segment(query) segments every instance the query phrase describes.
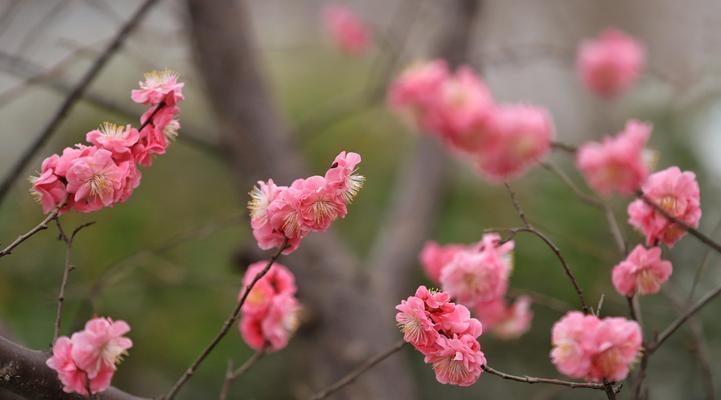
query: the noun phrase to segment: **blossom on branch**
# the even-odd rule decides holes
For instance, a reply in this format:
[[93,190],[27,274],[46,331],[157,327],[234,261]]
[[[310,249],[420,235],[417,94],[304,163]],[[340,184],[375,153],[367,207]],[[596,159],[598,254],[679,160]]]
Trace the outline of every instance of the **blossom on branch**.
[[266,182],[260,181],[249,194],[251,198],[248,204],[251,220],[251,229],[260,249],[268,249],[288,244],[282,254],[290,254],[297,248],[302,238],[309,233],[325,231],[335,219],[346,217],[347,205],[351,203],[363,185],[365,178],[355,172],[362,158],[356,153],[342,151],[336,158],[324,176],[312,176],[308,178],[295,180],[290,186],[277,186],[271,178]]
[[[700,190],[694,173],[689,171],[682,172],[679,168],[674,166],[652,174],[642,186],[641,191],[646,198],[664,210],[671,216],[693,228],[697,228],[702,214],[700,203]],[[637,199],[628,205],[629,218],[628,222],[645,235],[647,246],[656,246],[659,241],[671,248],[682,237],[686,234],[685,229],[671,221],[643,199]]]
[[654,247],[647,250],[642,245],[638,245],[631,252],[626,259],[614,267],[612,274],[613,285],[619,294],[630,297],[637,293],[644,295],[657,293],[660,289],[662,284],[667,281],[672,272],[672,266],[671,262],[661,259],[661,249],[658,247]]
[[[56,371],[66,393],[77,393],[82,395],[97,394],[107,389],[116,370],[123,357],[132,346],[132,341],[124,336],[131,329],[125,321],[114,321],[109,318],[94,318],[86,323],[84,330],[74,333],[70,338],[63,336],[58,338],[53,345],[52,356],[45,362],[48,366]],[[91,393],[87,393],[89,388]]]
[[470,313],[465,306],[451,302],[447,293],[428,290],[425,286],[420,286],[414,296],[409,297],[396,306],[396,321],[404,336],[404,340],[412,345],[425,356],[425,362],[432,365],[439,383],[463,386],[470,386],[481,376],[482,368],[486,361],[477,338],[483,331],[481,322],[470,317]]
[[141,128],[137,129],[131,125],[119,125],[107,122],[86,134],[86,139],[92,146],[80,144],[64,149],[61,155],[53,155],[43,160],[41,172],[37,177],[31,177],[31,193],[42,206],[44,213],[48,213],[60,206],[59,215],[71,209],[87,213],[127,201],[141,181],[141,173],[136,165],[151,166],[154,155],[164,154],[169,144],[169,139],[175,137],[180,126],[177,117],[180,109],[175,105],[184,98],[182,93],[183,83],[177,82],[177,75],[169,69],[146,74],[146,81],[140,83],[141,90],[133,90],[132,99],[138,103],[151,105],[141,118]]
[[593,315],[585,315],[580,312],[574,311],[568,313],[560,320],[555,323],[552,332],[552,344],[551,359],[561,373],[574,378],[580,378],[593,381],[619,381],[625,379],[629,372],[631,366],[638,356],[640,351],[642,341],[641,328],[637,322],[615,317],[600,319]]
[[576,63],[577,71],[585,86],[599,96],[605,98],[612,98],[623,92],[635,82],[645,67],[645,50],[641,44],[632,37],[616,29],[605,29],[597,38],[585,41],[579,46]]
[[[297,289],[294,277],[290,270],[282,265],[274,263],[268,273],[258,280],[251,290],[241,310],[242,316],[239,325],[240,332],[245,342],[252,348],[259,351],[263,349],[270,351],[277,351],[287,346],[289,340],[298,327],[299,321],[300,305],[295,297]],[[245,288],[251,284],[256,275],[264,269],[267,263],[266,261],[259,261],[249,266],[244,276],[243,283]],[[242,289],[238,297],[242,296]]]

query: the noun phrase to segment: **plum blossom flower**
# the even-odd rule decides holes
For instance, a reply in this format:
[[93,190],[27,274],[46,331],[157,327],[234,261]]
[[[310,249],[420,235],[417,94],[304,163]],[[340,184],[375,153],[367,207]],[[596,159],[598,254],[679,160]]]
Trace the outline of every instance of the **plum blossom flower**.
[[642,342],[641,328],[637,322],[627,320],[623,318],[606,318],[601,320],[593,332],[592,341],[593,351],[590,370],[586,378],[595,381],[607,380],[612,381],[621,381],[627,377],[631,364],[636,360],[640,350]]
[[498,321],[493,325],[489,327],[490,332],[496,336],[503,339],[514,339],[519,337],[526,333],[530,327],[533,317],[533,313],[531,309],[531,299],[527,296],[519,296],[511,306],[505,308],[503,318]]
[[612,381],[617,381],[625,379],[632,364],[638,356],[642,341],[641,329],[637,322],[615,317],[601,319],[592,315],[584,315],[576,311],[568,313],[554,325],[552,333],[552,343],[554,347],[551,353],[552,360],[560,372],[571,377],[595,381],[607,380]]
[[74,194],[74,208],[81,212],[90,212],[110,206],[114,203],[116,192],[121,189],[129,171],[118,166],[112,158],[113,154],[105,149],[94,149],[89,155],[75,159],[67,172],[67,191]]
[[486,234],[479,245],[479,250],[459,251],[449,263],[442,269],[440,279],[443,290],[455,298],[458,302],[472,306],[480,302],[487,302],[501,297],[507,290],[509,276],[512,268],[509,255],[514,243],[510,242],[498,246],[500,238],[497,234]]
[[93,378],[89,378],[87,373],[78,367],[71,356],[74,345],[70,338],[63,336],[57,339],[53,345],[52,356],[46,361],[46,365],[57,372],[59,379],[63,385],[63,391],[67,393],[77,393],[84,396],[89,394],[87,388],[89,382],[90,391],[94,394],[105,391],[109,387],[113,375],[115,371],[114,368],[102,367]]
[[487,129],[490,133],[490,139],[486,141],[483,150],[475,155],[478,169],[485,177],[494,182],[515,178],[523,174],[532,164],[541,160],[548,153],[553,133],[553,123],[550,115],[544,108],[528,105],[497,105],[492,112],[491,110]]
[[427,241],[421,251],[419,258],[425,272],[429,279],[434,283],[438,284],[440,281],[441,270],[453,259],[458,252],[467,248],[467,246],[455,244],[441,245],[433,241]]
[[645,50],[641,44],[632,37],[616,29],[606,29],[595,39],[582,42],[578,50],[577,59],[577,67],[578,73],[585,85],[596,94],[605,98],[611,98],[623,92],[635,82],[644,68],[645,62]]
[[259,181],[257,186],[250,192],[251,199],[248,205],[251,217],[251,228],[260,248],[269,249],[287,244],[283,254],[290,254],[297,248],[302,238],[310,232],[320,232],[326,230],[334,220],[345,217],[347,213],[347,206],[354,198],[362,187],[365,178],[355,172],[361,160],[360,154],[342,151],[336,158],[324,176],[314,176],[304,179],[296,179],[290,187],[277,185],[271,180],[265,182]]
[[161,103],[171,106],[184,99],[182,92],[185,83],[178,82],[178,74],[167,68],[162,70],[149,72],[145,74],[145,80],[139,82],[140,89],[131,90],[131,98],[135,103],[144,104],[157,105]]
[[404,336],[404,340],[409,343],[422,352],[428,351],[434,347],[439,337],[439,333],[436,329],[435,324],[431,319],[430,314],[426,309],[425,302],[416,296],[410,296],[407,300],[402,300],[400,304],[396,306],[397,313],[396,316],[396,321],[400,329]]
[[104,122],[98,129],[91,131],[86,134],[86,140],[91,143],[101,148],[108,150],[117,158],[130,153],[132,147],[140,139],[140,133],[129,124],[124,126],[115,124],[108,122]]
[[[301,307],[295,296],[297,289],[294,276],[287,268],[279,264],[273,264],[268,272],[258,280],[251,290],[241,310],[242,316],[239,326],[241,335],[248,345],[255,350],[262,350],[277,351],[285,347],[298,326]],[[254,280],[255,276],[265,268],[267,261],[260,261],[250,265],[244,276],[243,282],[245,288]],[[240,290],[239,299],[244,291]]]
[[637,245],[626,259],[614,267],[612,275],[613,284],[619,294],[630,297],[637,292],[644,295],[657,293],[660,289],[661,285],[668,280],[672,272],[672,266],[671,262],[661,259],[661,249],[658,247],[654,247],[647,250],[641,245]]
[[638,190],[647,177],[649,172],[647,152],[644,147],[651,133],[652,128],[649,124],[630,119],[626,124],[625,129],[615,137],[605,137],[602,142],[594,142],[586,143],[578,149],[576,162],[578,167],[583,173],[590,187],[602,195],[607,196],[613,192],[628,195]]
[[591,355],[593,348],[593,339],[589,332],[594,332],[600,322],[597,317],[590,315],[585,315],[580,312],[574,311],[568,313],[560,320],[555,323],[552,330],[552,342],[553,348],[551,352],[551,360],[560,372],[570,377],[577,378],[583,378],[588,375],[591,367]]
[[114,321],[109,318],[94,318],[86,323],[84,330],[73,334],[70,340],[73,342],[72,355],[73,360],[78,367],[86,372],[90,378],[94,378],[104,368],[115,369],[117,364],[121,362],[123,357],[132,346],[132,341],[124,335],[130,331],[129,325],[124,321]]
[[65,185],[55,173],[59,157],[58,155],[52,155],[44,160],[41,165],[41,173],[37,176],[30,177],[30,181],[32,185],[30,191],[33,197],[38,203],[42,205],[43,213],[47,214],[61,204],[66,198],[67,193]]
[[448,64],[443,60],[437,59],[435,60],[415,63],[403,71],[392,83],[388,93],[388,105],[414,126],[418,127],[419,121],[435,102],[440,89],[449,77]]
[[450,337],[441,336],[438,341],[439,349],[432,353],[426,354],[425,358],[425,362],[431,364],[435,373],[437,381],[443,384],[449,384],[461,386],[469,386],[475,383],[483,372],[482,366],[486,364],[485,354],[480,350],[480,345],[476,339],[469,335],[458,336]]
[[351,10],[347,7],[342,5],[333,5],[326,7],[323,11],[323,20],[325,28],[330,35],[333,41],[344,53],[355,56],[360,55],[366,51],[370,45],[372,40],[372,35],[369,29],[363,21]]
[[[642,187],[643,195],[677,219],[694,228],[698,227],[702,212],[700,206],[700,191],[694,173],[689,171],[682,172],[679,168],[674,166],[650,175]],[[670,221],[661,213],[657,211],[642,199],[637,199],[628,205],[629,223],[645,235],[647,246],[655,246],[660,240],[670,248],[686,233],[684,229]]]

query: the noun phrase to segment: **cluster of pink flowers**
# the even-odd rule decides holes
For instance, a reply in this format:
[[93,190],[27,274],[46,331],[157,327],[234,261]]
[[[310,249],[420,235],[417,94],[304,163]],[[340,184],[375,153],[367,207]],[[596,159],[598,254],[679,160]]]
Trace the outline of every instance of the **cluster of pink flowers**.
[[139,130],[129,125],[118,125],[107,122],[86,134],[86,139],[92,146],[80,144],[65,148],[60,156],[55,154],[43,160],[40,175],[31,178],[32,187],[31,192],[42,206],[44,213],[48,213],[58,207],[60,214],[71,209],[86,213],[127,201],[140,182],[141,174],[137,165],[150,166],[154,155],[164,154],[170,140],[176,137],[180,126],[176,117],[179,111],[177,103],[183,100],[182,90],[183,83],[178,82],[176,74],[169,70],[147,72],[145,81],[139,83],[140,89],[132,91],[132,101],[150,106],[140,119],[141,126]]
[[[277,351],[287,346],[289,340],[298,327],[299,315],[301,308],[295,296],[297,289],[294,277],[290,270],[282,265],[274,263],[268,273],[258,280],[251,290],[242,308],[242,318],[239,324],[240,333],[247,344],[255,350]],[[250,284],[256,275],[263,270],[268,261],[260,261],[250,265],[244,276],[243,283],[245,288]],[[242,295],[242,290],[238,296]]]
[[416,127],[441,138],[451,150],[471,160],[482,174],[492,181],[496,182],[514,178],[524,173],[531,164],[541,159],[548,152],[553,132],[553,124],[549,113],[541,107],[522,104],[497,104],[483,81],[469,67],[461,66],[453,74],[443,60],[435,60],[411,66],[404,71],[393,83],[389,91],[388,102],[391,108]]
[[425,362],[432,365],[437,379],[440,383],[464,386],[469,386],[476,382],[482,373],[486,360],[477,339],[482,333],[482,323],[470,316],[470,312],[465,306],[451,302],[448,293],[430,291],[424,286],[420,286],[414,296],[409,297],[396,306],[396,320],[404,336],[404,340],[412,345],[425,356]]
[[473,245],[450,244],[443,246],[431,241],[426,243],[420,254],[420,261],[432,282],[438,285],[456,301],[472,308],[487,330],[502,338],[515,338],[526,332],[530,326],[532,315],[529,298],[520,296],[512,305],[507,304],[505,297],[512,268],[512,251],[515,244],[511,241],[501,244],[499,235],[491,233],[484,235],[481,241]]
[[[86,395],[99,393],[107,389],[116,370],[123,357],[132,346],[132,341],[124,335],[130,331],[129,325],[123,321],[114,321],[109,318],[94,318],[86,323],[84,330],[74,333],[70,338],[63,336],[58,338],[53,345],[52,354],[46,363],[49,367],[56,371],[66,393],[77,393],[81,395]],[[89,388],[91,393],[87,393]]]
[[555,323],[552,332],[552,340],[553,348],[551,352],[552,361],[560,372],[570,377],[594,381],[606,380],[611,381],[619,381],[625,379],[633,363],[639,354],[642,342],[641,328],[637,322],[615,317],[601,319],[593,315],[585,315],[580,312],[572,311]]
[[620,94],[635,82],[645,67],[645,51],[642,45],[632,37],[616,29],[606,29],[595,39],[582,42],[578,50],[577,59],[577,71],[583,82],[591,91],[604,98],[610,98]]
[[627,257],[627,258],[615,266],[612,273],[612,278],[613,284],[619,294],[630,297],[637,293],[644,295],[657,293],[660,289],[661,285],[668,280],[672,272],[672,266],[671,262],[661,259],[661,250],[658,246],[646,250],[642,245],[638,245],[634,249]]
[[336,158],[324,176],[312,176],[308,178],[295,180],[290,186],[277,186],[271,179],[266,182],[259,181],[257,186],[250,192],[251,199],[248,204],[253,234],[261,249],[279,248],[286,242],[287,247],[282,254],[289,254],[295,250],[304,236],[313,231],[319,232],[326,230],[335,219],[345,217],[347,213],[347,206],[354,198],[363,185],[365,178],[355,173],[357,165],[361,162],[361,157],[356,153],[342,151]]
[[615,137],[605,137],[601,143],[595,142],[590,142],[583,145],[578,149],[576,162],[579,169],[584,175],[589,186],[602,195],[607,196],[614,192],[625,195],[631,194],[638,190],[644,182],[649,174],[650,152],[644,149],[651,133],[652,128],[650,124],[632,120],[626,123],[625,129]]
[[370,47],[372,40],[372,34],[370,30],[362,20],[351,10],[347,7],[342,5],[333,5],[326,7],[323,11],[323,19],[325,28],[338,48],[346,54],[357,56],[362,54]]
[[[698,227],[702,212],[700,205],[700,191],[694,173],[689,171],[682,172],[679,168],[674,166],[650,175],[641,188],[643,195],[678,220],[694,228]],[[637,199],[628,205],[629,223],[646,235],[646,245],[655,247],[660,241],[671,248],[686,232],[684,228],[677,225],[642,199]]]

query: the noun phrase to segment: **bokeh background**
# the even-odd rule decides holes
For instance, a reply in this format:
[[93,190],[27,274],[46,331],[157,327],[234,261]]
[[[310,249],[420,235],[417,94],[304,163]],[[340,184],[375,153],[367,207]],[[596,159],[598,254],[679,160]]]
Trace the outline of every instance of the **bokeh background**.
[[[42,158],[77,142],[102,121],[135,122],[143,108],[131,103],[129,93],[145,71],[165,67],[176,69],[186,84],[181,137],[152,167],[143,170],[142,183],[128,203],[89,215],[69,214],[61,219],[66,229],[87,221],[98,222],[78,236],[73,254],[75,266],[66,302],[64,334],[95,313],[129,321],[134,346],[112,384],[130,392],[151,396],[165,391],[215,333],[234,303],[244,266],[255,256],[244,207],[250,187],[239,187],[221,143],[223,138],[194,62],[186,3],[179,0],[164,0],[151,12],[88,91],[131,112],[117,113],[90,99],[79,102],[24,175],[35,173]],[[575,144],[619,131],[629,117],[653,122],[652,147],[660,152],[659,168],[675,165],[698,173],[704,213],[700,229],[719,238],[719,177],[721,173],[721,3],[709,0],[572,1],[568,0],[484,0],[472,33],[467,63],[481,72],[498,100],[530,102],[548,107],[554,117],[558,141]],[[367,184],[345,220],[336,223],[337,233],[362,260],[368,256],[382,228],[401,169],[419,138],[386,110],[382,96],[368,97],[369,88],[382,88],[407,63],[431,57],[450,0],[374,0],[345,2],[373,27],[377,39],[371,51],[356,59],[337,52],[322,29],[319,16],[327,2],[306,0],[247,0],[257,53],[275,102],[291,129],[296,147],[314,173],[321,173],[339,150],[360,152]],[[66,93],[140,2],[100,0],[1,0],[0,9],[0,175],[4,175],[54,112]],[[550,172],[537,168],[513,184],[530,219],[558,244],[594,304],[604,295],[602,315],[627,315],[626,303],[610,286],[610,269],[619,260],[602,213],[582,203]],[[484,334],[480,341],[491,366],[512,373],[556,377],[550,358],[550,329],[564,307],[576,307],[574,294],[552,252],[533,237],[518,236],[511,285],[515,293],[530,292],[538,297],[532,330],[518,340],[502,341]],[[46,349],[51,339],[57,289],[62,275],[64,248],[52,226],[0,262],[0,319],[3,332],[32,348]],[[503,187],[486,184],[467,164],[450,158],[428,240],[469,243],[478,240],[485,228],[520,225]],[[653,357],[648,371],[653,399],[708,399],[699,350],[710,364],[714,385],[721,389],[721,303],[717,300],[698,315],[704,345],[684,327]],[[650,67],[639,83],[626,95],[612,102],[597,100],[580,85],[572,65],[578,42],[614,25],[639,38],[647,47]],[[418,388],[418,398],[466,399],[471,398],[536,399],[604,398],[604,394],[507,382],[485,375],[470,389],[439,385],[418,354],[409,349],[402,354]],[[281,352],[267,356],[233,386],[232,398],[267,399],[301,398],[317,388],[303,379],[304,371],[312,368],[300,339]],[[183,399],[216,398],[228,359],[239,363],[251,354],[235,328],[181,393]],[[0,206],[0,243],[7,243],[43,218],[28,192],[29,184],[21,178]],[[705,248],[689,236],[664,255],[675,263],[669,286],[685,305],[696,268],[708,256]],[[642,298],[646,334],[663,329],[678,313],[665,295]],[[717,256],[711,253],[696,296],[721,283]],[[583,183],[568,156],[560,152],[549,158],[582,187]],[[425,281],[419,266],[406,278],[411,286]],[[613,208],[623,222],[627,199],[614,199]],[[621,225],[630,244],[642,241],[625,223]],[[92,309],[85,302],[99,278],[106,283],[93,295]],[[298,336],[313,335],[313,330],[301,325]],[[313,287],[300,287],[300,301]],[[363,265],[372,275],[375,266]]]

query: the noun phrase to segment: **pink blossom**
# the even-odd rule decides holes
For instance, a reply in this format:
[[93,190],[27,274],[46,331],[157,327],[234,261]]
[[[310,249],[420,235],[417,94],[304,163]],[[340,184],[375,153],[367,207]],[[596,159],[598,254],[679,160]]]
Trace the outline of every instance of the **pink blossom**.
[[492,181],[501,181],[511,179],[522,175],[532,164],[541,160],[548,153],[553,133],[553,122],[548,112],[543,108],[527,105],[498,105],[490,113],[487,129],[490,135],[485,144],[476,155],[477,165],[481,173]]
[[96,149],[87,156],[76,158],[68,169],[66,177],[67,181],[67,191],[74,194],[74,208],[81,212],[91,212],[112,205],[115,200],[116,194],[122,187],[129,173],[128,169],[119,168],[112,158],[112,153],[104,149]]
[[86,134],[86,140],[91,143],[99,147],[107,150],[113,153],[114,157],[122,157],[126,154],[130,153],[130,149],[139,140],[140,136],[138,130],[128,125],[124,126],[106,122],[98,129],[91,131]]
[[[642,186],[642,192],[647,198],[662,208],[672,216],[692,227],[697,228],[702,214],[700,206],[700,191],[694,173],[689,171],[682,172],[679,168],[674,166],[652,174]],[[649,205],[642,199],[637,199],[628,205],[629,223],[646,235],[646,244],[653,247],[660,241],[671,247],[686,233],[684,229],[671,222],[662,214]]]
[[623,318],[605,318],[599,322],[592,332],[592,352],[590,372],[585,378],[596,381],[600,381],[604,379],[610,381],[620,381],[626,378],[629,372],[630,366],[636,359],[639,354],[642,342],[641,328],[637,322],[627,320]]
[[347,208],[343,196],[339,194],[339,190],[334,190],[333,186],[329,185],[324,177],[318,176],[314,176],[304,179],[298,179],[290,186],[300,193],[300,214],[303,224],[314,231],[325,231],[336,218],[343,217],[347,214]]
[[54,165],[55,174],[59,176],[65,177],[69,168],[70,168],[76,159],[90,155],[96,151],[98,147],[92,146],[88,146],[81,144],[76,144],[75,147],[68,147],[64,148],[62,153],[57,160],[55,167]]
[[109,318],[94,318],[87,322],[84,330],[73,334],[71,340],[73,344],[71,354],[74,362],[78,368],[85,371],[92,380],[105,369],[114,370],[132,345],[132,341],[123,335],[130,331],[129,325],[123,321],[114,321]]
[[123,172],[125,178],[121,181],[121,185],[119,189],[115,191],[114,199],[114,203],[123,203],[127,201],[135,190],[139,185],[141,180],[141,173],[136,164],[131,160],[127,161],[123,161],[117,165]]
[[505,320],[507,316],[507,305],[505,299],[500,297],[484,302],[478,302],[473,309],[475,314],[486,329],[491,329],[499,323]]
[[406,342],[410,343],[421,352],[426,352],[435,348],[439,335],[434,323],[430,317],[430,313],[426,310],[426,306],[423,300],[415,296],[410,296],[406,300],[402,300],[400,304],[395,307],[398,312],[395,318]]
[[458,302],[472,306],[480,302],[487,302],[500,297],[506,292],[511,268],[509,252],[513,245],[511,241],[497,248],[499,237],[494,234],[485,235],[478,250],[459,251],[447,266],[442,269],[440,280],[443,290],[455,298]]
[[[288,268],[278,263],[274,263],[266,274],[258,280],[251,290],[243,306],[243,310],[244,314],[261,314],[266,312],[269,305],[275,296],[283,294],[294,295],[297,290],[294,277]],[[256,275],[262,271],[267,264],[267,261],[258,261],[249,266],[243,278],[243,284],[245,288],[252,282]],[[242,296],[243,290],[241,290],[238,297]]]
[[169,69],[164,69],[159,71],[152,71],[145,74],[145,80],[138,83],[141,89],[132,90],[131,97],[134,102],[141,104],[147,104],[156,105],[162,102],[167,105],[173,106],[179,101],[184,99],[182,92],[184,83],[178,81],[178,75],[173,71]]
[[424,301],[429,310],[434,312],[437,310],[445,310],[441,312],[446,312],[448,304],[450,301],[450,294],[440,291],[427,289],[425,286],[421,285],[416,289],[415,296]]
[[615,137],[605,137],[601,143],[597,142],[586,143],[578,149],[576,162],[578,167],[583,173],[590,187],[602,195],[607,196],[613,192],[627,195],[637,191],[647,177],[648,169],[645,157],[644,147],[651,133],[652,125],[634,120],[629,120],[626,125],[625,129]]
[[614,267],[612,275],[613,285],[620,294],[624,296],[632,296],[637,292],[644,295],[657,293],[660,289],[661,285],[668,280],[672,272],[672,266],[671,262],[661,259],[661,249],[656,246],[647,250],[641,245],[637,245],[626,259]]
[[287,294],[281,294],[273,298],[271,302],[266,316],[262,321],[261,326],[265,340],[269,345],[269,351],[277,351],[287,346],[290,338],[298,328],[299,322],[300,305],[294,296]]
[[257,351],[262,350],[265,346],[266,342],[263,333],[262,323],[264,315],[247,314],[249,315],[244,315],[239,324],[239,330],[243,339],[249,347]]
[[475,338],[469,335],[458,336],[450,337],[440,336],[438,342],[440,349],[425,356],[425,362],[431,364],[435,373],[437,381],[443,384],[451,384],[461,386],[469,386],[475,383],[482,373],[486,360],[478,342]]
[[[357,166],[361,161],[361,157],[358,153],[341,151],[336,157],[330,168],[326,171],[325,176],[328,187],[336,191],[342,196],[346,204],[350,204],[354,199],[362,188],[365,181],[365,177],[356,173],[357,171]],[[345,217],[345,213],[340,216]]]
[[[275,184],[271,178],[267,183],[260,181],[258,183],[250,193],[251,199],[248,204],[251,220],[251,225],[253,234],[261,249],[268,249],[281,246],[286,239],[282,230],[278,229],[271,222],[271,204],[273,204],[278,196],[288,188],[284,186],[280,187]],[[296,241],[296,247],[299,242],[299,237]],[[273,210],[278,208],[276,205]]]
[[391,108],[417,127],[422,116],[428,111],[435,101],[449,75],[447,63],[442,59],[416,63],[406,69],[393,81],[388,94],[388,103]]
[[323,11],[323,19],[326,29],[335,43],[341,50],[347,54],[357,56],[365,52],[371,43],[372,35],[369,29],[363,21],[352,11],[348,7],[341,5],[334,5],[326,7]]
[[[296,189],[289,187],[278,192],[275,199],[268,208],[269,224],[273,232],[279,232],[282,236],[283,240],[287,240],[288,247],[282,254],[290,254],[297,248],[301,240],[312,229],[305,225],[302,217],[301,202],[301,196],[303,193]],[[279,245],[273,247],[279,247]]]
[[488,145],[490,139],[487,134],[487,119],[492,108],[493,100],[489,91],[480,78],[469,68],[464,66],[459,68],[453,76],[445,80],[441,86],[435,100],[428,109],[422,119],[423,128],[440,135],[452,148],[466,152],[476,152]]
[[77,393],[81,395],[88,395],[87,387],[88,381],[92,393],[97,393],[105,391],[110,385],[115,369],[107,367],[101,367],[94,377],[89,378],[85,371],[79,368],[73,360],[72,354],[74,345],[70,338],[63,336],[57,339],[53,345],[52,356],[46,361],[46,365],[58,373],[58,377],[63,385],[63,391],[67,393]]
[[600,322],[597,317],[590,315],[585,315],[580,312],[574,311],[568,313],[560,320],[555,323],[552,330],[552,342],[553,348],[551,352],[552,361],[560,372],[570,377],[577,378],[584,378],[588,376],[590,372],[594,345],[592,334],[597,328]]
[[505,309],[503,318],[490,328],[491,332],[498,337],[505,339],[513,339],[521,336],[528,331],[533,317],[533,313],[530,308],[531,304],[531,299],[527,296],[521,296],[515,300],[513,304]]
[[601,97],[610,98],[620,94],[635,82],[643,70],[645,63],[645,50],[639,42],[630,36],[616,29],[606,29],[595,39],[582,42],[579,48],[577,58],[577,71],[583,82],[588,88]]
[[433,241],[427,241],[422,250],[419,257],[421,263],[429,279],[434,283],[439,283],[442,269],[448,264],[459,251],[466,249],[466,246],[454,244],[444,245],[440,245]]
[[446,336],[459,335],[469,335],[474,338],[480,336],[483,332],[483,326],[480,321],[470,316],[470,312],[465,306],[460,304],[450,303],[448,309],[438,313],[433,313],[433,319],[437,324],[437,328],[441,330]]
[[43,160],[41,168],[41,172],[38,176],[29,178],[32,185],[31,192],[36,201],[42,205],[43,211],[46,214],[59,206],[66,197],[67,194],[65,185],[55,173],[59,157],[58,155],[53,155]]

